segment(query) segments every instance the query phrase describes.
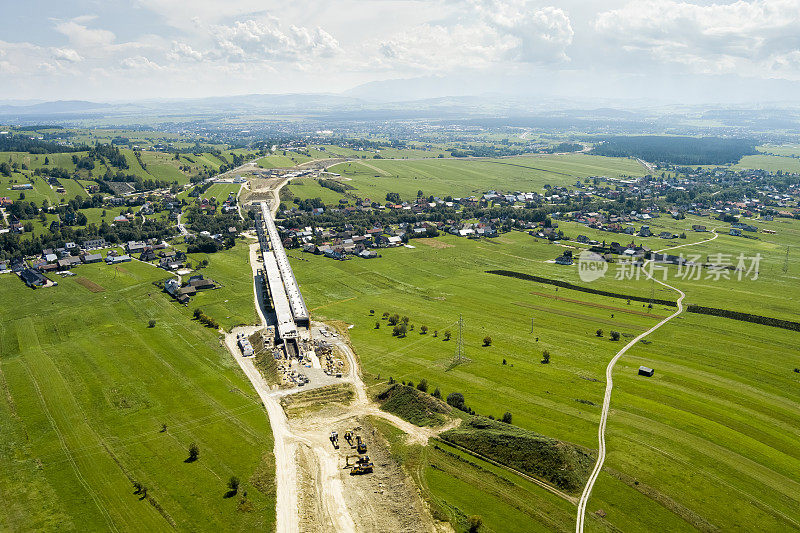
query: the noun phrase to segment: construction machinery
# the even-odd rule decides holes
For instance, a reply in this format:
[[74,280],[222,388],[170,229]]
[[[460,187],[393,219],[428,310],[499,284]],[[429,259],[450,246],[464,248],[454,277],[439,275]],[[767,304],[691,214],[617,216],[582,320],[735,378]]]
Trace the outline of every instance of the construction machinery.
[[[346,458],[346,468],[351,468],[350,475],[359,475],[367,473],[372,473],[374,465],[368,456],[351,455]],[[352,465],[350,462],[350,458],[356,458],[356,460]]]
[[356,438],[357,445],[356,446],[357,451],[359,454],[363,454],[367,452],[367,448],[366,444],[362,441],[361,435],[357,435]]
[[344,437],[348,444],[349,445],[352,447],[353,434],[351,430],[350,432],[349,430],[345,432]]
[[335,449],[339,449],[338,437],[338,433],[336,431],[332,431],[330,436],[329,438],[332,444]]

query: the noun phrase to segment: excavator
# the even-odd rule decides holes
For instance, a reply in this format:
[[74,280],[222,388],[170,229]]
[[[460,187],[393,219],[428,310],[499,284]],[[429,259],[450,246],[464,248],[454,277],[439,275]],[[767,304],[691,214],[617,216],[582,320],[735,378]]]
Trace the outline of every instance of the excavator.
[[366,444],[362,441],[361,435],[357,435],[356,438],[357,445],[356,447],[357,451],[359,454],[363,454],[367,452],[367,448]]
[[345,432],[344,437],[348,444],[349,445],[352,447],[353,434],[352,431],[349,430]]
[[339,449],[338,437],[338,433],[336,431],[332,431],[330,436],[329,438],[332,444],[335,449]]
[[[368,456],[351,455],[346,458],[346,468],[351,468],[350,475],[359,475],[373,472],[373,464]],[[350,462],[350,458],[356,458],[356,460],[352,465]]]

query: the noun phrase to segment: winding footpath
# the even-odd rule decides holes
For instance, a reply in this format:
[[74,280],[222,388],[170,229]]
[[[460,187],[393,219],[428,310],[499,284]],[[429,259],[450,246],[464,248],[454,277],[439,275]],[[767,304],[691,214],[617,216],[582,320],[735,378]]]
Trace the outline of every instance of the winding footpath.
[[[652,260],[648,260],[641,267],[647,277],[663,286],[675,291],[680,295],[677,301],[677,311],[664,319],[648,330],[637,336],[621,349],[610,361],[606,369],[606,385],[600,423],[598,429],[598,455],[597,460],[584,488],[578,503],[576,526],[576,533],[583,533],[586,507],[594,485],[603,467],[606,455],[605,433],[613,386],[613,370],[616,363],[628,350],[640,341],[682,313],[683,309],[682,301],[685,297],[685,293],[677,288],[652,277],[645,267]],[[715,235],[711,238],[693,243],[680,245],[666,248],[654,252],[661,253],[668,250],[701,244],[715,240],[718,236],[715,228],[711,230]]]

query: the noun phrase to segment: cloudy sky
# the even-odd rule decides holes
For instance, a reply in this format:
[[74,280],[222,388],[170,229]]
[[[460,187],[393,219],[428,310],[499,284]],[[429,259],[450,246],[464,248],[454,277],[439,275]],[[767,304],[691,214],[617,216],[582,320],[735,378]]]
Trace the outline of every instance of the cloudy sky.
[[0,100],[54,99],[120,100],[125,99],[192,97],[262,93],[337,93],[371,82],[400,79],[421,79],[415,92],[408,83],[396,85],[411,96],[497,92],[538,97],[656,98],[666,101],[768,101],[800,98],[800,0],[679,1],[671,0],[439,0],[293,0],[126,0],[29,0],[22,2],[3,1],[0,35]]

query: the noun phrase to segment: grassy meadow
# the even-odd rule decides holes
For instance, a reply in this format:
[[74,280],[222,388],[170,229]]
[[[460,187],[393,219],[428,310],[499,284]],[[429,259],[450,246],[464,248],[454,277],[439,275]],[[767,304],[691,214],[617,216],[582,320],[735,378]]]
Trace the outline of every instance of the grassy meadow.
[[[367,384],[378,387],[389,378],[417,382],[423,378],[443,393],[462,392],[476,413],[498,417],[509,410],[517,426],[595,450],[606,363],[627,341],[673,311],[665,307],[643,308],[641,304],[483,273],[487,269],[505,268],[581,284],[575,268],[546,263],[564,249],[515,231],[492,240],[473,241],[446,236],[431,240],[411,240],[412,248],[383,249],[381,259],[336,261],[293,251],[293,267],[312,315],[353,323],[350,338],[367,374]],[[630,351],[618,364],[608,434],[609,459],[589,503],[590,530],[631,530],[740,529],[762,523],[777,531],[798,527],[800,455],[792,446],[800,426],[796,345],[797,332],[687,313]],[[493,498],[503,500],[507,483],[481,471],[429,446],[421,460],[422,483],[448,516],[480,514],[489,530],[508,531],[507,516],[527,517],[526,530],[574,528],[574,507],[537,487],[512,478],[513,492],[522,503],[508,515],[509,500],[495,508]],[[777,254],[761,264],[771,272],[762,284],[750,286],[744,281],[721,286],[705,280],[676,283],[694,303],[786,317],[797,292],[790,280],[798,273],[782,274]],[[652,284],[643,280],[617,281],[612,278],[594,282],[599,289],[649,296]],[[382,312],[408,316],[415,327],[405,338],[393,337]],[[447,371],[455,350],[458,317],[463,315],[465,352],[471,362]],[[760,247],[769,243],[725,236],[710,244]],[[635,375],[641,364],[656,368],[656,376],[650,380]],[[655,290],[656,298],[676,299],[674,291]],[[611,329],[622,333],[619,343],[608,339]],[[541,364],[543,350],[549,350],[551,364]],[[443,339],[445,329],[455,336],[449,342]],[[688,223],[659,219],[665,225]],[[426,336],[419,333],[423,324],[430,328]],[[537,516],[532,509],[553,509]],[[492,338],[491,346],[482,345],[486,335]]]
[[745,156],[732,168],[736,169],[762,169],[771,172],[775,172],[780,171],[792,173],[800,173],[800,159],[789,157],[760,154]]
[[573,185],[577,178],[596,176],[619,177],[645,175],[645,169],[635,160],[575,154],[564,155],[528,156],[500,159],[475,159],[389,160],[370,160],[346,162],[331,167],[330,172],[339,173],[347,184],[355,187],[354,194],[380,202],[384,201],[387,192],[397,192],[405,200],[416,199],[418,189],[427,195],[460,197],[480,194],[492,189],[503,191],[541,191],[545,184],[565,186]]
[[[274,522],[274,472],[271,431],[266,413],[251,386],[219,341],[218,334],[189,319],[189,314],[152,284],[166,273],[151,266],[134,261],[114,268],[101,264],[76,267],[76,277],[56,278],[59,286],[31,291],[15,275],[0,275],[0,428],[0,498],[5,502],[0,515],[0,530],[89,531],[241,530],[272,529]],[[249,274],[240,287],[232,284],[207,295],[218,299],[234,291],[246,293],[253,313]],[[226,498],[227,480],[235,475],[243,481],[239,495]],[[208,273],[225,280],[224,261],[213,260]],[[199,445],[199,460],[186,463],[191,442]],[[203,302],[210,312],[221,313],[226,303]],[[134,481],[147,487],[146,496],[134,493]]]

